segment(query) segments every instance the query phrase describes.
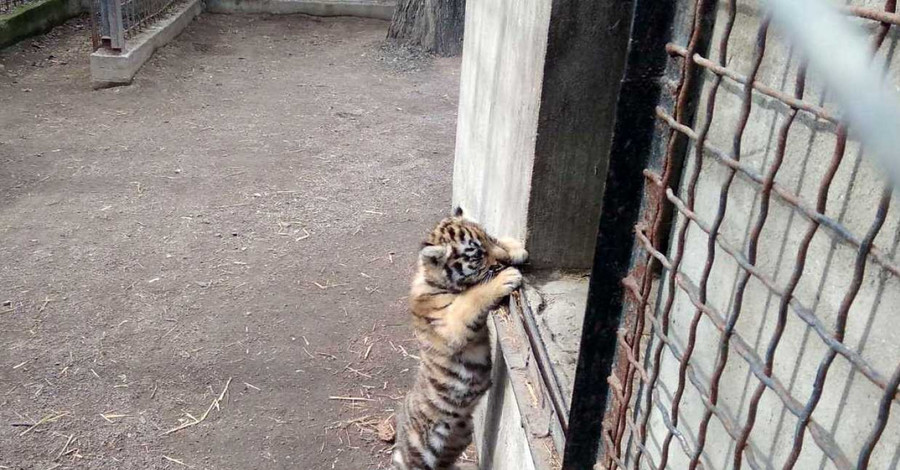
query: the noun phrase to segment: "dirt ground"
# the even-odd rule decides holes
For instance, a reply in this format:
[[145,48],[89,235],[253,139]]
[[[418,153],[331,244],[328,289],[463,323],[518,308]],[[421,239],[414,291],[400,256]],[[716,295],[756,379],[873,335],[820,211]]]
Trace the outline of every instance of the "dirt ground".
[[387,467],[389,445],[375,438],[374,425],[389,417],[412,377],[415,350],[406,322],[405,297],[418,243],[427,229],[449,209],[459,61],[399,54],[379,47],[388,23],[372,20],[311,18],[299,16],[227,16],[204,14],[141,70],[133,86],[92,92],[89,83],[89,37],[85,20],[74,20],[50,33],[0,52],[0,469],[371,469]]

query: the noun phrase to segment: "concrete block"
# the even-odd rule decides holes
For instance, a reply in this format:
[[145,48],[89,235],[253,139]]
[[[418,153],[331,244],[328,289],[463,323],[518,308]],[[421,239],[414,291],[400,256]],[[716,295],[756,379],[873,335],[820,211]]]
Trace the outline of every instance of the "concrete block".
[[208,5],[208,11],[216,13],[258,13],[281,14],[305,14],[324,17],[337,16],[347,16],[391,20],[395,7],[395,2],[371,1],[339,1],[273,0],[209,0]]
[[495,234],[525,238],[534,267],[558,269],[579,269],[591,267],[618,90],[624,63],[630,20],[630,2],[571,0],[542,0],[526,2],[515,0],[470,0],[467,4],[453,187],[454,204],[460,205]]
[[488,321],[491,334],[493,353],[495,360],[492,375],[493,386],[476,408],[474,415],[475,431],[475,444],[477,449],[480,468],[496,470],[550,470],[557,467],[553,464],[558,460],[548,426],[549,421],[554,418],[550,413],[546,399],[543,407],[534,401],[535,395],[527,391],[540,392],[532,359],[526,344],[513,332],[516,328],[512,314],[501,315],[493,314]]
[[549,273],[549,275],[533,280],[534,284],[529,284],[526,293],[527,300],[535,316],[538,328],[546,349],[567,406],[571,405],[572,394],[588,292],[589,276],[585,273],[580,275],[568,273]]
[[94,52],[91,56],[91,65],[92,85],[96,88],[100,88],[130,84],[139,69],[151,56],[155,50],[165,45],[181,33],[193,19],[201,13],[202,9],[201,0],[192,0],[181,6],[175,11],[126,42],[126,50],[119,52],[103,49]]

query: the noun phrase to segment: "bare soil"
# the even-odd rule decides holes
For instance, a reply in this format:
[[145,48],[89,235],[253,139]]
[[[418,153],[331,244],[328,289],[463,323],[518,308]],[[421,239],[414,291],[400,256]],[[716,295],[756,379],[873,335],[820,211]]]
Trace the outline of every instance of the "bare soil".
[[349,18],[319,19],[300,16],[227,16],[204,14],[179,38],[152,58],[131,86],[97,91],[89,89],[89,29],[82,18],[0,53],[0,469],[386,469],[389,445],[376,439],[375,426],[390,416],[409,382],[417,360],[407,325],[405,296],[419,241],[427,229],[449,209],[459,60],[424,58],[382,47],[387,22]]

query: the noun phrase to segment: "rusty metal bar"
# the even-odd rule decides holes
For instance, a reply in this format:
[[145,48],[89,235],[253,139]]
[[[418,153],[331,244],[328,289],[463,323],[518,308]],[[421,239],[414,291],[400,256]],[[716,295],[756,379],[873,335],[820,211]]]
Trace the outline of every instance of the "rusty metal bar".
[[[776,152],[776,157],[764,181],[757,219],[751,231],[747,248],[747,263],[755,267],[758,251],[759,238],[768,218],[770,198],[776,175],[783,162],[788,131],[793,120],[793,116],[785,124],[779,137],[779,146]],[[745,269],[740,275],[734,292],[733,311],[729,317],[725,332],[720,339],[720,347],[716,366],[711,380],[710,401],[714,403],[718,400],[718,388],[728,357],[730,338],[733,334],[739,317],[742,312],[744,295],[751,273]],[[767,17],[761,25],[758,36],[756,58],[751,74],[744,86],[744,113],[736,133],[733,152],[736,160],[740,154],[742,137],[748,121],[754,80],[763,58],[769,21]],[[700,421],[700,440],[697,451],[692,457],[690,469],[696,468],[705,445],[706,435],[711,413],[707,412]],[[735,467],[740,469],[741,461],[739,453],[735,453]],[[805,78],[801,78],[799,87],[801,96]],[[735,439],[742,439],[746,431],[745,427]],[[710,236],[717,239],[718,226]],[[771,367],[767,367],[767,375],[771,375]],[[728,185],[723,190],[727,196]],[[731,170],[730,179],[736,173]]]
[[[641,222],[635,225],[636,248],[631,273],[621,282],[630,298],[626,304],[631,320],[617,333],[620,368],[607,379],[615,404],[607,413],[611,420],[600,437],[607,452],[601,468],[667,468],[673,439],[690,460],[689,469],[700,469],[713,416],[735,443],[734,453],[726,456],[735,470],[781,465],[758,458],[751,437],[764,392],[769,389],[797,421],[791,455],[785,465],[788,470],[797,462],[807,433],[836,469],[865,469],[889,421],[891,407],[900,400],[900,365],[888,378],[843,341],[843,330],[867,263],[878,266],[883,274],[900,278],[900,267],[892,255],[873,244],[889,207],[890,191],[885,189],[873,225],[863,237],[853,233],[843,223],[826,215],[828,195],[847,148],[848,132],[839,112],[804,100],[806,65],[799,66],[792,93],[783,91],[757,78],[765,53],[767,19],[760,25],[751,68],[746,75],[727,67],[729,43],[737,0],[726,0],[717,15],[728,20],[716,34],[720,41],[716,59],[707,59],[688,42],[686,47],[670,41],[664,47],[671,59],[681,57],[681,80],[662,77],[659,85],[676,97],[670,112],[658,105],[655,112],[669,136],[661,172],[644,168],[648,182]],[[838,355],[846,359],[852,368],[883,391],[876,420],[860,450],[853,449],[855,467],[835,439],[835,435],[813,419],[831,364]],[[814,309],[803,305],[794,293],[800,284],[810,247],[818,233],[858,251],[852,281],[833,328],[826,325]],[[799,112],[835,126],[836,141],[830,163],[824,162],[815,203],[810,204],[776,181],[787,156],[789,138]],[[774,374],[775,360],[791,311],[814,331],[828,349],[815,378],[812,396],[798,401]],[[773,196],[809,221],[796,253],[790,279],[780,283],[755,265],[768,219]],[[778,125],[774,158],[760,170],[741,161],[742,136],[747,127],[754,98],[761,95],[785,106],[784,120]],[[758,280],[776,298],[778,313],[763,357],[742,336],[736,327],[743,310],[750,310],[743,300],[751,278]],[[735,248],[719,234],[729,207],[729,192],[736,175],[746,179],[758,194],[745,249]],[[745,421],[739,421],[718,403],[720,381],[724,381],[730,352],[741,358],[758,382],[752,386]],[[728,152],[709,143],[706,138],[715,122],[716,96],[724,79],[739,83],[742,90],[738,121]],[[695,213],[696,191],[707,155],[725,168],[714,219],[708,225]],[[726,316],[710,305],[706,296],[716,281],[711,278],[717,257],[723,254],[739,266]],[[718,351],[710,379],[698,378],[693,350],[702,341],[697,330],[703,316],[720,332],[711,345]],[[706,236],[706,263],[696,284],[681,271],[688,230],[699,230]],[[704,407],[695,440],[691,443],[682,432],[680,408],[687,383],[697,390]],[[694,128],[685,115],[692,112],[681,98],[699,71],[707,71],[705,120]],[[900,15],[895,14],[895,0],[887,0],[884,12],[858,7],[843,8],[845,14],[881,22],[874,44],[876,51],[892,25],[900,25]],[[683,350],[669,335],[675,297],[683,292],[694,306]],[[668,406],[660,400],[660,368],[664,348],[678,361],[677,387]],[[694,148],[691,173],[679,188],[678,177],[683,161],[673,142],[682,142],[685,136]],[[648,449],[651,414],[655,420],[660,412],[659,429],[665,437],[660,449]],[[717,2],[696,0],[691,38],[705,33],[698,29],[697,13]],[[668,244],[669,215],[682,217]],[[664,269],[659,280],[654,275],[658,265]]]
[[[838,222],[809,207],[808,204],[792,193],[782,185],[775,183],[773,187],[773,192],[798,211],[802,215],[828,229],[832,233],[838,236],[840,241],[858,247],[863,242]],[[753,182],[761,185],[764,181],[764,177],[750,167],[737,161],[726,152],[706,143],[703,148],[720,163],[729,168],[735,169]],[[874,262],[896,276],[900,276],[900,267],[880,248],[873,246],[869,254]],[[672,128],[684,133],[694,140],[698,139],[698,134],[693,129],[675,122],[671,115],[657,107],[657,116]]]
[[[871,55],[864,52],[867,46],[859,34],[860,28],[850,25],[833,6],[819,0],[764,0],[767,5],[792,42],[800,47],[811,66],[816,69],[827,87],[829,97],[840,106],[844,121],[852,125],[854,132],[865,145],[873,161],[877,163],[892,182],[900,187],[900,159],[896,158],[900,142],[900,133],[896,132],[895,123],[900,121],[900,95],[895,86],[884,81],[884,65],[874,63]],[[882,24],[881,28],[889,28],[890,24]],[[892,53],[885,57],[891,62]]]
[[[702,380],[696,374],[693,367],[687,369],[687,378],[698,391],[705,407],[717,416],[725,429],[734,439],[738,436],[736,420],[724,409],[710,402]],[[681,361],[684,356],[681,348],[664,331],[662,322],[653,315],[652,311],[648,308],[644,314],[653,326],[653,334],[659,341],[660,346],[665,345],[676,360]],[[679,437],[680,433],[672,423],[670,414],[671,410],[664,409],[657,397],[652,399],[657,405],[667,429],[672,433],[674,437]],[[646,377],[648,374],[641,364],[632,356],[626,356],[632,367],[638,370],[640,375]],[[624,281],[626,288],[630,290],[636,296],[640,291],[634,279],[629,278]],[[683,438],[678,438],[682,448],[686,455],[691,455],[695,452]],[[757,463],[757,459],[751,455],[749,459],[754,470],[763,467]],[[645,246],[649,246],[649,238],[644,234],[640,235],[641,241]],[[634,433],[636,437],[643,436],[644,430],[639,431],[635,428]],[[666,260],[661,263],[672,267],[672,261]],[[641,449],[646,449],[643,441],[636,445]],[[654,256],[661,253],[654,249]],[[646,450],[640,452],[646,455]],[[648,396],[652,396],[652,389]],[[645,412],[644,417],[650,414]]]
[[[732,168],[722,185],[719,194],[719,204],[707,243],[707,258],[699,283],[699,303],[707,304],[709,282],[715,261],[715,248],[720,228],[724,220],[727,208],[729,191],[736,172]],[[732,156],[735,161],[740,161],[743,132],[748,121],[751,107],[752,84],[761,64],[765,49],[768,19],[766,19],[758,35],[752,71],[748,77],[748,84],[745,88],[738,126],[732,142]],[[673,398],[673,416],[677,416],[677,412],[685,389],[685,373],[696,343],[698,326],[703,313],[698,307],[689,326],[689,340],[679,368],[678,385]],[[691,459],[689,470],[695,470],[705,445],[708,422],[711,415],[707,410],[702,419],[698,433],[698,449]],[[727,361],[728,341],[731,337],[735,322],[729,319],[727,328],[722,331],[722,338],[720,338],[719,364],[724,363],[723,358]],[[710,389],[710,401],[715,405],[718,399],[717,373]],[[671,433],[668,433],[663,442],[663,462],[667,459]],[[727,41],[729,35],[723,35],[723,41]],[[706,121],[712,121],[712,116],[708,116]],[[659,468],[666,468],[662,463]]]
[[[699,87],[695,84],[700,78],[700,70],[690,62],[684,62],[682,66],[680,81],[674,88],[676,99],[676,121],[687,123],[693,121]],[[680,179],[686,154],[688,150],[689,140],[677,132],[670,131],[667,142],[661,181],[663,187],[676,187]],[[708,49],[715,16],[715,1],[698,0],[695,5],[693,17],[693,26],[687,49],[694,53],[700,53]],[[658,199],[647,203],[652,205],[652,236],[656,245],[661,246],[668,244],[668,234],[672,219],[672,208]],[[656,267],[654,257],[647,256],[637,308],[640,312],[646,309]],[[630,355],[634,358],[640,354],[640,334],[643,330],[644,315],[638,315],[633,326],[630,343],[632,350]],[[624,429],[622,423],[628,411],[627,403],[619,409],[618,426],[615,437],[616,447],[614,451],[620,454]],[[636,369],[628,367],[625,374],[626,395],[630,396],[634,382],[633,377]],[[646,423],[642,422],[640,435],[636,436],[639,440],[638,448],[644,446],[646,435]],[[639,467],[642,454],[638,453],[635,459],[635,466]],[[639,413],[639,409],[635,408],[634,413]],[[648,395],[647,410],[650,405]],[[677,415],[673,425],[677,425]]]
[[900,25],[900,15],[892,11],[880,10],[858,6],[844,6],[839,9],[845,14],[858,17],[877,21],[880,23],[887,25]]
[[[777,324],[767,348],[765,372],[768,377],[772,375],[776,351],[781,339],[785,327],[788,305],[803,273],[809,247],[818,228],[818,223],[812,221],[799,247],[794,270],[789,281],[785,294],[780,298]],[[837,130],[837,141],[831,163],[819,187],[816,211],[821,214],[825,213],[830,186],[845,153],[847,134],[846,126],[839,126]],[[737,442],[734,459],[735,469],[740,470],[741,456],[755,422],[756,414],[764,389],[760,384],[751,397],[748,414],[748,419],[741,437]],[[887,422],[876,424],[873,434],[861,452],[857,469],[866,468],[871,449],[880,437],[879,424],[882,431]],[[890,28],[890,24],[882,23],[880,30],[873,43],[873,53],[880,48]],[[782,134],[779,139],[779,152],[783,156],[783,142],[797,112],[792,110],[789,119],[784,126]],[[887,382],[883,388],[885,400],[890,404],[896,396],[897,386]],[[802,99],[805,79],[805,73],[798,75],[795,87],[795,95]],[[896,10],[896,0],[888,0],[885,5],[885,10],[892,12]],[[830,336],[829,339],[842,346],[841,342]],[[818,320],[813,314],[809,316]],[[837,348],[831,348],[832,352]],[[855,361],[850,361],[856,365]]]
[[[758,81],[753,80],[753,88],[764,95],[782,102],[792,108],[803,110],[820,119],[826,120],[833,123],[839,123],[839,119],[823,107],[798,99]],[[713,62],[697,54],[692,54],[693,62],[703,67],[708,69],[715,74],[725,76],[740,84],[745,85],[748,81],[747,77],[735,71]],[[684,58],[688,57],[688,52],[684,47],[671,43],[667,45],[667,51],[671,54]]]
[[[842,342],[850,309],[861,286],[868,258],[868,253],[873,243],[885,221],[892,196],[892,186],[888,183],[883,191],[875,219],[858,252],[855,263],[852,281],[838,311],[835,328],[835,338]],[[811,395],[796,425],[792,450],[784,467],[785,470],[789,470],[793,468],[799,458],[805,434],[805,429],[818,404],[824,390],[824,383],[830,368],[837,354],[830,348],[819,367],[814,382]]]
[[537,369],[545,388],[549,393],[549,397],[563,433],[568,431],[568,412],[562,392],[544,343],[530,307],[523,292],[519,292],[516,300],[517,312],[531,349],[536,360]]
[[[803,304],[800,300],[793,296],[793,291],[805,266],[806,252],[815,232],[810,229],[812,233],[808,232],[801,244],[800,255],[804,263],[798,263],[795,267],[791,280],[786,288],[779,288],[773,279],[748,262],[737,248],[721,238],[717,238],[717,246],[736,261],[740,267],[750,273],[773,294],[787,300],[788,304],[792,307],[799,318],[811,327],[828,347],[833,349],[855,366],[861,373],[884,391],[888,386],[888,380],[864,360],[861,355],[833,338],[832,333],[816,314],[813,310]],[[705,223],[678,198],[669,188],[666,192],[666,197],[679,211],[685,217],[702,231],[708,235],[711,231],[710,227]],[[826,176],[826,181],[828,186],[839,166],[833,161]],[[658,184],[659,176],[646,169],[645,174],[654,184]],[[843,146],[839,146],[836,152],[836,160],[843,157]],[[893,398],[900,401],[900,392]],[[828,196],[823,194],[820,199]]]
[[[719,45],[719,59],[723,64],[727,59],[728,37],[735,23],[737,4],[736,0],[730,0],[728,4],[728,17],[724,27],[725,33]],[[715,107],[716,95],[721,81],[721,77],[716,77],[707,98],[707,123],[699,135],[700,149],[710,128]],[[662,344],[660,343],[653,352],[653,375],[649,383],[645,408],[649,408],[649,400],[659,376],[661,358]],[[670,277],[666,302],[662,315],[661,334],[668,334],[669,320],[674,298],[674,287]],[[693,207],[696,193],[696,186],[699,179],[701,166],[698,160],[687,184],[688,202],[689,207]],[[684,256],[684,242],[686,234],[687,224],[681,226],[676,236],[678,251],[675,256],[675,267],[679,266]],[[645,445],[647,436],[647,429],[650,413],[645,411],[641,424],[639,439],[641,445]],[[668,457],[668,449],[673,433],[669,432],[663,445],[663,449],[660,464],[655,468],[665,468]],[[667,419],[672,422],[673,427],[677,427],[679,417],[678,410],[678,402],[674,402],[672,407],[671,414]],[[669,191],[668,185],[660,181],[659,188]],[[641,455],[637,454],[635,466],[639,468]],[[686,53],[692,55],[696,52],[695,48],[688,48]],[[695,27],[692,34],[692,38],[701,33]],[[645,290],[640,295],[645,299],[650,294]],[[645,307],[648,303],[644,299],[641,305]],[[699,11],[700,7],[699,1],[695,8]],[[686,61],[684,67],[693,62]],[[697,152],[699,159],[703,152]],[[645,281],[650,277],[646,275]],[[680,368],[679,375],[683,372]],[[658,204],[662,204],[661,198]]]
[[126,41],[154,22],[175,4],[178,0],[91,0],[91,16],[92,42],[95,50],[102,47],[118,51],[126,49]]
[[[668,58],[664,50],[675,14],[676,2],[661,3],[651,0],[634,0],[628,51],[616,109],[616,116],[595,251],[569,417],[569,428],[563,462],[563,470],[581,470],[591,468],[596,464],[604,431],[604,421],[608,416],[615,427],[612,447],[605,447],[604,454],[611,457],[620,455],[625,414],[628,409],[627,403],[607,413],[609,388],[606,379],[612,370],[617,346],[616,332],[628,307],[621,282],[632,266],[632,250],[635,246],[635,235],[632,229],[641,211],[645,184],[641,171],[660,156],[651,150],[657,130],[653,112],[662,91],[661,78],[665,77]],[[632,336],[630,346],[638,352],[640,338]],[[626,396],[630,396],[633,384],[628,380]]]
[[[794,271],[780,300],[775,329],[766,351],[764,373],[771,378],[773,370],[776,351],[786,326],[788,306],[805,267],[808,250],[813,238],[819,227],[817,222],[811,221],[806,233],[800,244]],[[759,404],[765,388],[761,382],[754,391],[749,402],[748,417],[741,435],[736,442],[733,464],[735,470],[740,470],[742,463],[742,456],[747,446],[749,437],[756,420]],[[825,213],[828,193],[836,171],[843,157],[847,133],[843,132],[838,137],[839,146],[828,172],[820,185],[816,209],[818,213]],[[791,127],[797,114],[797,108],[792,108],[779,133],[778,147],[776,151],[776,162],[773,167],[780,166],[784,158],[786,142]],[[802,99],[805,87],[805,66],[797,75],[795,83],[795,97]],[[774,170],[770,177],[774,178]]]
[[857,466],[857,470],[863,470],[867,469],[872,452],[875,446],[880,439],[889,419],[893,398],[900,386],[900,366],[898,366],[892,376],[888,387],[880,400],[877,418],[872,431],[863,446],[858,458]]
[[[745,361],[756,378],[777,395],[788,411],[799,418],[803,415],[804,407],[787,389],[777,378],[764,375],[764,363],[755,352],[752,346],[747,343],[740,335],[730,337],[734,349]],[[806,426],[814,440],[826,456],[841,470],[849,470],[853,468],[849,461],[828,431],[814,420],[810,419]],[[724,332],[726,327],[724,316],[714,308],[700,301],[697,287],[693,285],[682,273],[676,273],[675,281],[679,288],[685,293],[692,304],[707,317],[719,332]],[[652,247],[647,236],[639,232],[638,239],[644,248],[663,264],[666,269],[671,269],[672,263],[664,254]]]

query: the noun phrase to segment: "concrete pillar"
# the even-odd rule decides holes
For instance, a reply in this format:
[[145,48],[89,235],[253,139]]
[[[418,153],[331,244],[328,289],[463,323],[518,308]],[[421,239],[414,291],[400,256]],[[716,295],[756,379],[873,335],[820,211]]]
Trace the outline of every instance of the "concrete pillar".
[[454,204],[460,205],[495,234],[525,238],[534,267],[561,269],[587,269],[591,263],[607,164],[607,155],[615,111],[615,103],[626,51],[631,3],[612,0],[468,0],[467,5],[453,188]]

